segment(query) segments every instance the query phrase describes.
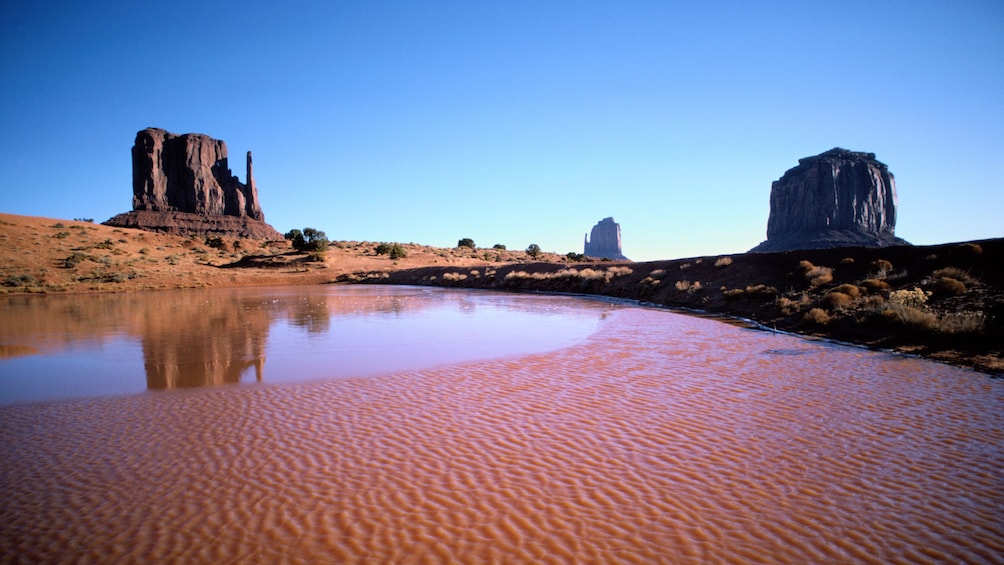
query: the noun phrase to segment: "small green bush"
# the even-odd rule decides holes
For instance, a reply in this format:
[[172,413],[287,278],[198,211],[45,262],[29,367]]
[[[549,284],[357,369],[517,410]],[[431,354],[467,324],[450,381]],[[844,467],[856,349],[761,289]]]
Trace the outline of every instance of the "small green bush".
[[492,249],[497,250],[503,251],[507,249],[505,245],[496,243],[498,244],[493,245]]
[[390,243],[381,243],[376,246],[374,250],[377,255],[389,254],[391,250],[392,246]]
[[294,229],[284,234],[284,238],[291,241],[294,249],[303,252],[321,252],[326,251],[330,243],[326,236],[325,232],[308,227],[303,230]]
[[464,248],[475,249],[476,247],[474,240],[470,238],[463,238],[458,241],[457,248]]
[[527,255],[534,259],[538,258],[542,251],[540,246],[535,243],[528,245],[526,251]]
[[402,258],[406,258],[407,254],[404,248],[398,243],[394,243],[390,248],[388,252],[390,259],[394,260]]

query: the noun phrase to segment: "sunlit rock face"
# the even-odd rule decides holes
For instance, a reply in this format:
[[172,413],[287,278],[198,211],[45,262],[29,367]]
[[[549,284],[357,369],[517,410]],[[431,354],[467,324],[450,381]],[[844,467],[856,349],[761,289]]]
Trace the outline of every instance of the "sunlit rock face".
[[620,226],[610,216],[600,221],[592,228],[591,233],[586,236],[584,242],[584,255],[595,258],[604,258],[614,260],[627,260],[622,251],[622,247]]
[[856,152],[835,148],[819,155],[798,160],[800,165],[788,170],[779,180],[772,182],[770,201],[771,206],[767,230],[767,240],[750,251],[766,252],[850,246],[878,247],[909,244],[894,235],[896,219],[897,198],[894,178],[885,164],[876,160],[873,153]]
[[174,134],[158,128],[148,128],[138,132],[132,150],[133,178],[133,211],[111,219],[105,224],[181,234],[218,235],[267,239],[281,239],[281,235],[265,222],[253,176],[252,155],[249,151],[246,158],[247,184],[241,183],[229,168],[226,143],[203,134]]

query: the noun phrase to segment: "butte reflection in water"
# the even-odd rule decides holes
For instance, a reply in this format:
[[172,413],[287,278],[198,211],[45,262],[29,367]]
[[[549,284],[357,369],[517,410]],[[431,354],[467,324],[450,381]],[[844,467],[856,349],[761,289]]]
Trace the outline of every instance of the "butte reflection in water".
[[328,287],[211,289],[86,296],[8,297],[3,304],[5,323],[0,332],[0,393],[4,403],[63,397],[137,392],[142,373],[148,390],[203,387],[250,382],[296,382],[375,375],[442,364],[545,351],[573,344],[591,333],[602,316],[616,306],[561,297],[519,296],[406,287]]

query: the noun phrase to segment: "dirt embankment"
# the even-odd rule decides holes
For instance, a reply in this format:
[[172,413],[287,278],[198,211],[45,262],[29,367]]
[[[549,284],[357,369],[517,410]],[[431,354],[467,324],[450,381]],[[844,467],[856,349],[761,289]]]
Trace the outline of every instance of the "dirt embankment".
[[932,246],[903,246],[878,249],[856,248],[703,257],[653,262],[542,263],[466,268],[444,266],[345,274],[336,278],[340,281],[591,294],[635,300],[668,307],[685,308],[749,319],[770,328],[907,352],[1000,375],[1004,372],[1004,282],[999,264],[1004,254],[1004,238],[984,241]]

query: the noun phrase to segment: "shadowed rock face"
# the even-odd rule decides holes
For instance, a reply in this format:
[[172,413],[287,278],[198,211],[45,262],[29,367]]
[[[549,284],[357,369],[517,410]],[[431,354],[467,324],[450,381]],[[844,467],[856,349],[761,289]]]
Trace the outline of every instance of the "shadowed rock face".
[[217,235],[271,239],[281,239],[281,235],[265,223],[253,176],[252,155],[248,151],[246,160],[247,184],[242,184],[229,168],[226,142],[201,134],[177,135],[158,128],[148,128],[138,132],[132,151],[133,173],[133,212],[119,215],[104,223],[120,227],[130,227],[170,233]]
[[598,222],[584,240],[584,255],[595,258],[605,258],[615,260],[628,260],[622,253],[620,226],[614,221],[611,216]]
[[836,148],[816,156],[800,159],[798,166],[788,170],[780,179],[772,183],[770,201],[771,207],[767,230],[767,240],[750,251],[756,252],[771,252],[804,249],[852,246],[877,247],[909,244],[894,235],[897,200],[894,178],[885,164],[876,160],[873,153],[855,152]]

